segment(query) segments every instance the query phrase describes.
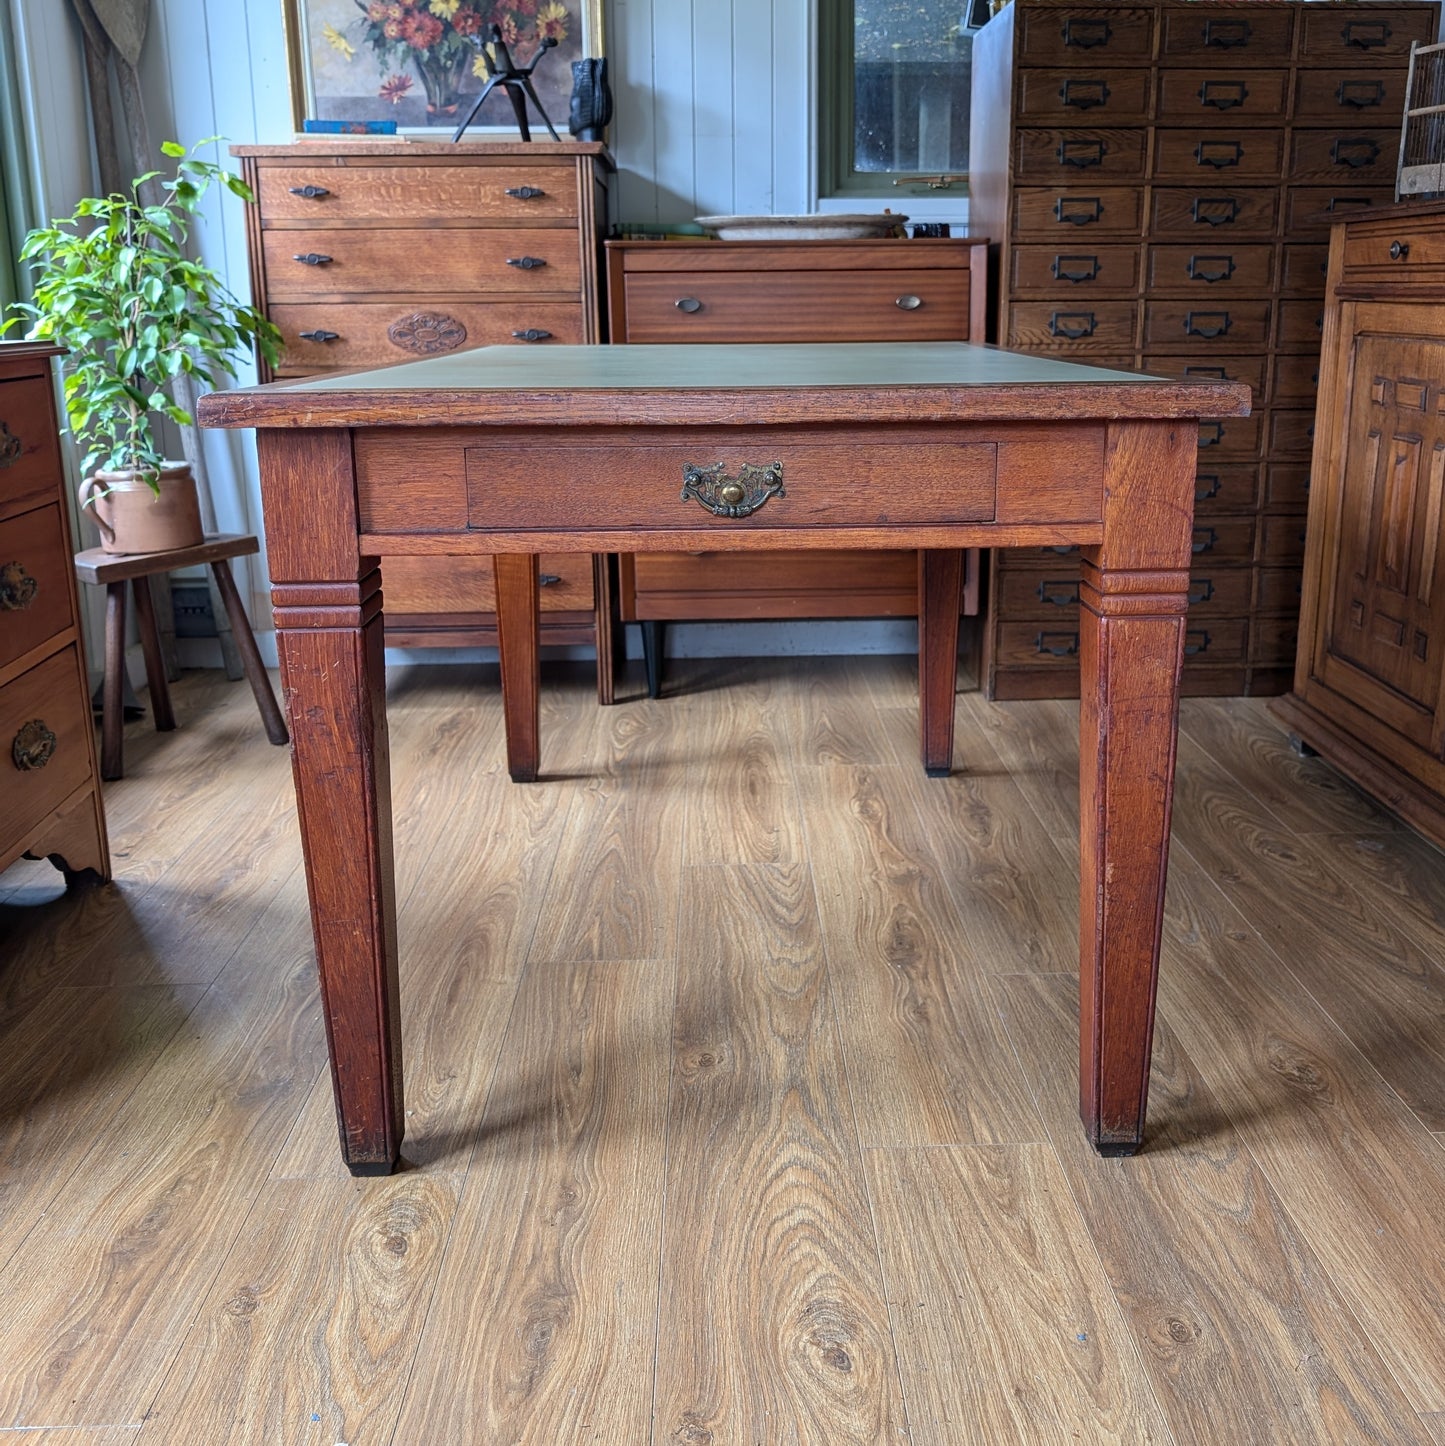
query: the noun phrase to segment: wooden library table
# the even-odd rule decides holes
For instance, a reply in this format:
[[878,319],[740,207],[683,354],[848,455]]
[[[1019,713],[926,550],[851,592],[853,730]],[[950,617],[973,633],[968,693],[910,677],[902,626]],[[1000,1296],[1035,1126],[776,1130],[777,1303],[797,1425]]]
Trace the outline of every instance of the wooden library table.
[[908,548],[926,552],[920,587],[921,748],[926,769],[945,774],[950,763],[961,550],[968,547],[1081,546],[1081,1119],[1101,1153],[1132,1153],[1142,1141],[1167,853],[1189,567],[1198,418],[1247,415],[1250,391],[1240,384],[1144,378],[959,343],[486,348],[373,371],[211,394],[199,403],[204,425],[257,428],[267,541],[307,877],[344,1160],[355,1175],[388,1173],[398,1160],[404,1121],[379,555],[494,554],[508,765],[517,781],[538,777],[538,553],[699,549]]

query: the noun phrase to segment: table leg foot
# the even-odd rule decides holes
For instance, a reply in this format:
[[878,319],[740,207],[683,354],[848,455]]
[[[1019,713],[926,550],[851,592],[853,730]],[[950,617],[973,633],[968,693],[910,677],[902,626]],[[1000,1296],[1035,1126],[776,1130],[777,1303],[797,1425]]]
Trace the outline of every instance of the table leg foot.
[[360,1178],[369,1177],[388,1177],[396,1171],[397,1159],[387,1162],[347,1162],[347,1169],[352,1176]]
[[927,777],[937,779],[946,779],[951,777],[952,771],[950,766],[945,765],[937,767],[925,767],[925,773]]
[[1098,1155],[1104,1158],[1120,1158],[1133,1156],[1142,1149],[1142,1140],[1129,1142],[1121,1142],[1115,1141],[1105,1142],[1093,1141],[1094,1147]]

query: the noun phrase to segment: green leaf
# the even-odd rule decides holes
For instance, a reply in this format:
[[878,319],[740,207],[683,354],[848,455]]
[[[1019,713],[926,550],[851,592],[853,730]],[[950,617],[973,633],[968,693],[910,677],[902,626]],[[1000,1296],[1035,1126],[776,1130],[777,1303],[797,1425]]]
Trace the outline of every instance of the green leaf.
[[175,158],[184,157],[187,153],[186,148],[178,143],[171,141],[164,141],[161,146],[161,152],[167,156]]

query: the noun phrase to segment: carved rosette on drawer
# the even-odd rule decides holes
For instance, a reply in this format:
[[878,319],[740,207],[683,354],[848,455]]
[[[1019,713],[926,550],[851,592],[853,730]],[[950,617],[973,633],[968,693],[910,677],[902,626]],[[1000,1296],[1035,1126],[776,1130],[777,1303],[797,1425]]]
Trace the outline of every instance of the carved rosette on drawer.
[[467,329],[459,319],[445,313],[433,311],[417,311],[394,322],[387,330],[388,339],[400,349],[421,356],[429,356],[453,350],[463,345],[467,338]]

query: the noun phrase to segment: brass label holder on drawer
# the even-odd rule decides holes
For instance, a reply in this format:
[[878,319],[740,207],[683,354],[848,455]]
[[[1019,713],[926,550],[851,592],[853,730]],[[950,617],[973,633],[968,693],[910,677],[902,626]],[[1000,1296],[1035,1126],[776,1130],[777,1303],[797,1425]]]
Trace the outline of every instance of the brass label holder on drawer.
[[681,500],[693,499],[715,516],[738,518],[749,516],[758,509],[772,496],[785,496],[782,462],[775,461],[764,466],[746,463],[740,466],[735,477],[726,475],[726,463],[717,463],[701,467],[691,464],[685,464]]

